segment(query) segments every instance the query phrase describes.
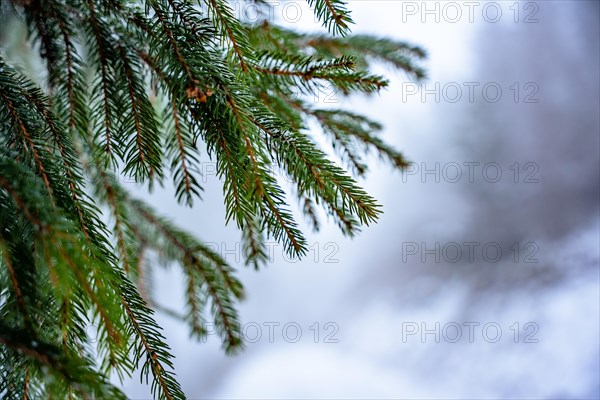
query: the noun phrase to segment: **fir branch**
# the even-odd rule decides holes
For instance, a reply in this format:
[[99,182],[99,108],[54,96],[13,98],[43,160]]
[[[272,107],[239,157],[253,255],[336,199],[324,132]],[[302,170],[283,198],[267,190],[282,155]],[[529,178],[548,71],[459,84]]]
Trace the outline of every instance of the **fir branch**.
[[191,270],[186,273],[186,296],[188,307],[187,317],[183,318],[188,320],[193,334],[198,337],[202,337],[206,335],[206,330],[202,324],[202,320],[201,315],[206,303],[206,299],[202,292],[198,290],[200,284],[195,275]]
[[328,35],[316,34],[304,34],[264,21],[260,24],[249,27],[249,36],[251,43],[263,52],[278,54],[287,54],[287,57],[300,56],[309,56],[325,60],[335,59],[344,56],[349,56],[354,58],[358,70],[368,70],[374,63],[383,62],[417,79],[422,79],[426,77],[425,69],[417,63],[427,57],[427,53],[422,47],[394,39],[363,34],[349,35],[345,37],[332,37]]
[[256,268],[259,261],[266,259],[266,251],[263,236],[258,221],[258,207],[252,200],[252,193],[247,183],[247,172],[243,165],[240,147],[226,125],[222,126],[209,114],[205,114],[202,119],[213,128],[206,137],[209,153],[213,150],[217,153],[217,174],[223,181],[226,211],[226,223],[233,219],[242,230],[244,242],[252,250],[247,263],[254,263]]
[[[217,325],[221,330],[226,348],[228,352],[234,351],[241,346],[241,335],[237,321],[237,314],[232,306],[234,299],[240,299],[243,294],[240,283],[232,276],[232,272],[221,257],[213,252],[205,246],[197,242],[190,236],[169,225],[167,221],[157,216],[145,205],[138,201],[128,200],[132,210],[136,212],[156,229],[159,234],[178,252],[177,258],[182,264],[187,275],[197,275],[202,281],[213,305],[213,314]],[[154,244],[158,250],[166,251],[165,247],[159,244]],[[149,244],[157,243],[148,237]]]
[[[0,58],[0,327],[0,393],[9,397],[56,398],[124,398],[123,394],[109,384],[106,376],[114,371],[122,378],[140,368],[141,379],[150,383],[153,396],[164,399],[185,398],[175,375],[171,352],[153,316],[153,308],[185,321],[196,338],[204,334],[203,321],[212,319],[228,354],[244,347],[236,307],[245,294],[234,269],[213,250],[129,194],[118,182],[119,170],[143,184],[163,183],[164,169],[170,167],[177,201],[190,205],[203,189],[198,178],[202,145],[217,164],[217,176],[222,180],[226,222],[234,220],[241,232],[247,262],[257,268],[267,261],[266,239],[271,237],[282,243],[290,256],[301,257],[308,248],[275,173],[283,172],[293,181],[292,194],[299,202],[301,211],[315,230],[320,229],[318,205],[350,236],[379,218],[381,206],[317,145],[308,124],[316,121],[347,164],[360,176],[367,170],[366,156],[372,151],[398,169],[406,167],[404,156],[376,135],[383,127],[366,117],[344,110],[313,110],[306,98],[331,84],[343,95],[378,92],[388,81],[370,72],[373,62],[383,62],[420,80],[425,74],[419,63],[426,54],[421,48],[395,40],[364,35],[348,36],[351,18],[344,0],[307,0],[325,27],[333,34],[306,34],[262,21],[256,24],[240,21],[226,0],[204,0],[197,5],[182,0],[144,0],[137,4],[121,0],[7,1],[27,27],[30,50],[42,58],[46,80],[28,78]],[[184,275],[185,313],[155,304],[146,277],[155,265],[154,254],[163,266],[179,265]],[[90,323],[97,324],[98,343],[93,343],[85,331]],[[8,44],[0,42],[1,54]]]
[[362,69],[367,69],[372,62],[377,61],[386,63],[399,70],[401,70],[418,79],[422,79],[426,77],[426,71],[416,62],[425,59],[428,53],[422,48],[409,43],[388,38],[377,37],[370,35],[359,34],[350,36],[343,38],[333,38],[322,35],[305,38],[301,39],[304,47],[313,49],[319,55],[325,57],[339,57],[339,52],[356,57],[358,63]]
[[329,82],[339,89],[346,95],[356,91],[367,93],[376,92],[388,85],[388,81],[380,76],[370,74],[364,71],[354,71],[356,65],[354,56],[344,56],[328,60],[320,60],[310,56],[293,56],[264,52],[260,59],[263,66],[256,69],[263,74],[272,75],[277,77],[292,79],[285,82],[285,86],[293,84],[306,86],[315,93],[319,85],[312,87],[308,84],[315,79]]
[[327,29],[335,34],[338,34],[343,36],[350,32],[350,28],[348,24],[352,24],[353,22],[345,5],[345,2],[341,0],[307,0],[310,7],[315,9],[315,13]]
[[[273,140],[272,143],[278,154],[287,156],[280,156],[275,159],[281,167],[298,182],[298,192],[311,196],[315,196],[328,206],[328,211],[332,212],[337,218],[340,226],[345,233],[351,235],[358,230],[358,224],[353,216],[357,216],[361,224],[368,224],[375,221],[381,212],[374,199],[366,194],[342,169],[336,166],[327,159],[324,153],[317,149],[314,144],[299,134],[291,132],[277,132],[264,128]],[[306,180],[305,175],[310,175],[314,179]]]
[[203,17],[197,10],[188,3],[175,0],[168,0],[168,3],[175,13],[177,17],[188,30],[192,33],[195,38],[208,38],[207,32],[207,28],[209,28],[209,21]]
[[47,128],[51,138],[58,149],[67,180],[70,193],[76,213],[85,236],[89,239],[90,233],[95,231],[92,225],[95,221],[92,219],[97,217],[88,208],[85,201],[87,197],[81,188],[84,184],[78,160],[71,137],[65,133],[65,130],[58,121],[58,117],[53,113],[48,104],[49,100],[40,90],[31,86],[27,86],[21,92],[22,96],[32,104]]
[[[45,164],[40,153],[44,151],[34,140],[34,130],[39,129],[26,122],[29,120],[19,110],[15,103],[15,99],[10,97],[10,88],[0,84],[0,97],[3,101],[0,105],[3,105],[10,118],[15,129],[15,133],[17,133],[27,149],[32,153],[35,164],[47,190],[52,202],[52,189],[46,169]],[[0,58],[0,68],[5,69],[6,67]],[[11,82],[15,86],[23,83]],[[15,76],[6,75],[10,79]]]
[[239,60],[240,66],[243,72],[248,72],[249,68],[245,60],[246,56],[251,54],[250,48],[246,38],[246,34],[243,27],[234,16],[231,9],[227,3],[221,0],[204,0],[214,16],[215,24],[221,28],[223,35],[228,38],[232,46],[234,52]]
[[58,374],[75,388],[83,397],[90,396],[103,398],[126,399],[125,395],[109,383],[107,377],[99,376],[93,369],[91,359],[80,358],[72,354],[66,353],[52,344],[41,341],[31,336],[25,331],[14,329],[0,322],[0,344],[22,354],[28,358],[35,361],[41,365],[45,365],[51,368],[52,372]]
[[[357,142],[364,145],[368,149],[372,148],[376,150],[381,158],[389,161],[392,166],[401,170],[407,168],[409,164],[402,154],[371,133],[382,129],[381,125],[360,115],[343,110],[318,110],[309,112],[318,120],[325,131],[333,134],[335,138],[334,143],[339,142],[349,147],[353,145],[348,141],[353,139]],[[364,167],[363,170],[360,174],[364,174]]]
[[160,148],[159,128],[155,112],[146,94],[140,78],[140,67],[137,60],[128,50],[125,44],[119,41],[117,46],[120,57],[122,71],[127,85],[128,105],[131,110],[131,115],[125,114],[121,128],[129,132],[130,139],[125,146],[131,150],[125,153],[126,163],[124,173],[132,172],[138,182],[148,178],[152,179],[156,176],[160,179],[162,175],[162,162]]
[[191,207],[193,203],[193,196],[200,197],[200,192],[204,190],[196,178],[193,173],[199,174],[196,167],[199,162],[196,148],[194,146],[189,125],[182,119],[175,99],[171,99],[171,111],[167,119],[170,123],[171,133],[166,143],[169,150],[169,156],[171,159],[171,168],[174,174],[173,178],[176,189],[175,195],[180,202],[184,199],[186,204]]
[[148,375],[150,371],[154,378],[151,385],[152,394],[159,399],[175,400],[186,399],[173,373],[166,368],[172,369],[173,365],[171,359],[170,350],[159,330],[160,328],[152,318],[153,311],[147,307],[133,286],[127,283],[126,278],[123,276],[123,284],[120,298],[127,315],[131,334],[138,338],[139,342],[134,346],[134,365],[138,366],[143,354],[147,355],[141,370],[141,377],[146,376],[146,383],[148,379]]
[[95,50],[101,73],[99,83],[100,88],[102,95],[102,105],[105,139],[105,143],[104,150],[108,160],[111,159],[113,152],[113,139],[111,135],[112,131],[111,124],[113,112],[111,110],[110,100],[111,96],[108,88],[115,84],[110,80],[108,69],[108,61],[106,53],[106,48],[108,44],[106,37],[106,28],[103,27],[96,14],[94,0],[88,0],[88,4],[90,15],[90,23],[95,46],[89,46]]
[[17,303],[24,320],[26,329],[31,333],[33,333],[33,327],[21,288],[10,254],[8,246],[4,239],[0,235],[0,256],[3,256],[4,260],[4,265],[6,266],[15,295]]

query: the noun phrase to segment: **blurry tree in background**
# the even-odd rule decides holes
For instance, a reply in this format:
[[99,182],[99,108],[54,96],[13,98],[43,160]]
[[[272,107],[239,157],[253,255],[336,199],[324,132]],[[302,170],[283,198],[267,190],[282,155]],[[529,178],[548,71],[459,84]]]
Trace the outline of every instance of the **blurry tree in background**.
[[[309,5],[330,34],[300,34],[269,20],[268,3],[254,2],[265,18],[252,24],[237,15],[227,0],[204,0],[194,3],[177,0],[150,0],[140,3],[117,0],[13,0],[0,6],[0,371],[0,393],[3,398],[123,398],[125,394],[109,383],[109,373],[126,376],[139,369],[157,398],[185,398],[174,374],[170,351],[153,316],[154,304],[142,282],[149,254],[155,254],[166,264],[178,264],[185,274],[186,320],[195,336],[202,337],[204,320],[214,320],[227,353],[242,347],[235,305],[244,292],[231,267],[216,253],[129,194],[120,183],[125,177],[151,188],[172,179],[178,201],[190,207],[201,196],[200,157],[214,159],[223,188],[227,222],[233,221],[241,230],[248,263],[258,267],[267,260],[265,241],[270,237],[282,243],[290,256],[301,257],[308,248],[285,197],[293,196],[314,229],[319,230],[318,205],[350,236],[379,217],[381,208],[351,177],[367,173],[365,156],[372,151],[396,168],[404,168],[405,158],[375,135],[382,126],[359,114],[344,110],[316,108],[313,99],[326,84],[342,96],[380,91],[388,81],[367,71],[371,63],[382,61],[420,80],[424,71],[415,63],[426,55],[423,50],[410,44],[364,35],[350,36],[351,14],[342,0],[308,0]],[[336,164],[318,144],[317,135],[325,135],[349,172]],[[294,190],[286,194],[275,177],[281,172],[292,178]],[[98,330],[98,340],[91,340],[86,328],[92,323]],[[40,65],[41,74],[31,73],[31,65]],[[322,128],[317,132],[309,131],[309,123]],[[21,39],[15,26],[28,33]]]

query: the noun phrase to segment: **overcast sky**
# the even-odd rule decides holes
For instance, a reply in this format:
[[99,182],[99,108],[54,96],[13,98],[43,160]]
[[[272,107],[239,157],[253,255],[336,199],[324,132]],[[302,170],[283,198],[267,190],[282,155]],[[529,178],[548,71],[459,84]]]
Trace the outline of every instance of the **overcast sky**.
[[[427,48],[429,80],[421,87],[381,66],[377,72],[388,74],[393,84],[379,96],[352,99],[342,105],[385,123],[384,138],[402,150],[416,165],[402,176],[373,158],[373,170],[362,184],[383,203],[385,213],[381,221],[352,240],[343,238],[332,224],[310,237],[311,253],[300,263],[284,259],[281,246],[273,246],[274,261],[258,272],[245,268],[239,252],[239,233],[232,227],[225,228],[221,186],[206,163],[205,200],[190,211],[176,206],[169,191],[154,193],[151,201],[167,215],[221,251],[238,270],[248,294],[240,309],[249,341],[245,351],[234,357],[225,356],[215,335],[202,344],[188,340],[187,327],[159,313],[158,318],[175,353],[177,373],[189,398],[596,398],[600,397],[599,297],[599,70],[599,9],[596,1],[508,2],[428,2],[426,11],[422,2],[350,0],[357,33],[371,33],[409,41]],[[182,305],[180,278],[174,268],[154,275],[156,299],[174,309]],[[316,29],[305,7],[279,2],[273,17],[296,24],[297,29]],[[149,398],[149,390],[135,379],[126,386],[131,398]]]

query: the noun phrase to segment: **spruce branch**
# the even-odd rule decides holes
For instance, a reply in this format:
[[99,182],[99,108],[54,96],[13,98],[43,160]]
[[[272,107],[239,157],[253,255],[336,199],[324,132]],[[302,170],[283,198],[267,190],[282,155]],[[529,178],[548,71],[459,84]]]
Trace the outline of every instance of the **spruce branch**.
[[[50,343],[47,343],[29,335],[26,331],[12,328],[0,321],[0,343],[35,363],[36,368],[45,367],[50,368],[48,376],[44,378],[50,385],[57,383],[50,381],[59,377],[83,397],[92,396],[98,398],[126,399],[125,395],[115,387],[111,385],[106,377],[98,374],[93,368],[93,361],[89,358],[82,358],[74,354],[67,353]],[[29,369],[22,390],[20,394],[27,398],[29,383]],[[5,385],[0,384],[0,388]]]
[[349,23],[350,24],[354,23],[346,6],[346,2],[339,0],[307,0],[310,7],[314,9],[316,15],[327,29],[337,35],[347,35],[350,31]]
[[[418,45],[367,35],[349,35],[352,18],[344,0],[307,0],[329,33],[302,33],[264,20],[254,24],[240,20],[227,0],[203,0],[197,3],[180,0],[65,0],[25,1],[9,0],[0,7],[1,18],[19,18],[26,27],[27,58],[41,60],[41,76],[22,70],[11,43],[0,38],[0,319],[0,396],[11,398],[125,398],[123,393],[109,383],[108,376],[115,372],[120,380],[138,371],[156,399],[181,399],[186,397],[176,377],[172,352],[154,316],[155,309],[187,323],[194,338],[206,335],[205,323],[213,322],[227,354],[244,348],[237,306],[245,294],[236,270],[211,248],[158,213],[148,202],[132,197],[121,178],[133,178],[139,186],[150,190],[170,173],[177,201],[191,207],[203,194],[201,161],[213,159],[222,187],[226,223],[234,222],[240,232],[247,263],[257,269],[268,261],[267,241],[270,237],[283,244],[288,256],[301,257],[308,251],[307,240],[289,204],[291,197],[314,230],[320,230],[321,207],[348,237],[380,218],[381,207],[353,178],[367,174],[369,153],[374,153],[398,170],[407,166],[403,154],[382,140],[380,123],[342,108],[344,96],[376,93],[389,84],[384,77],[371,73],[373,63],[384,63],[416,80],[426,75],[420,63],[426,54]],[[179,311],[155,303],[149,276],[155,267],[180,268],[185,280],[180,290],[186,306]],[[327,86],[340,95],[337,109],[316,108],[312,100]],[[323,133],[342,159],[339,166],[317,142]],[[285,174],[291,181],[291,190],[285,190],[277,174]],[[96,341],[89,335],[90,324],[97,332]]]
[[246,38],[245,30],[243,26],[234,16],[231,8],[228,3],[222,0],[204,0],[207,5],[211,15],[213,16],[214,24],[220,28],[223,37],[228,39],[232,47],[232,49],[238,60],[241,68],[243,72],[248,72],[249,67],[245,59],[247,57],[252,57],[252,50]]

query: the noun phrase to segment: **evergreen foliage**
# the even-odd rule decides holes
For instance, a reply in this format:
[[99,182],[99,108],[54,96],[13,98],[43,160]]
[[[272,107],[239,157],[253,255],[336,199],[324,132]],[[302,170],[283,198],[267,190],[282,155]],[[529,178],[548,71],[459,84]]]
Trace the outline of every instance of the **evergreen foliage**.
[[[426,56],[420,48],[399,41],[349,33],[352,20],[345,0],[311,0],[307,2],[328,32],[324,34],[299,33],[265,18],[253,24],[239,17],[228,0],[145,0],[140,3],[129,0],[8,0],[0,6],[1,29],[17,19],[27,30],[27,44],[43,63],[43,76],[35,76],[7,54],[9,36],[0,32],[0,395],[4,398],[125,398],[124,394],[109,382],[110,373],[124,377],[138,372],[158,399],[185,398],[175,376],[171,352],[153,316],[157,306],[143,287],[148,252],[156,254],[167,264],[179,264],[185,276],[186,313],[183,317],[196,337],[204,335],[203,321],[215,321],[226,352],[233,352],[243,345],[235,306],[244,293],[232,267],[201,241],[170,223],[143,201],[132,197],[119,182],[121,175],[152,187],[172,180],[178,202],[191,207],[202,195],[199,160],[214,159],[222,184],[227,222],[236,223],[249,250],[247,262],[257,268],[267,260],[266,241],[270,237],[282,243],[290,256],[300,257],[307,252],[307,243],[286,198],[291,195],[317,231],[320,227],[317,208],[321,206],[347,236],[356,234],[361,226],[376,222],[382,210],[351,176],[367,173],[366,153],[373,151],[396,168],[406,167],[404,156],[376,136],[381,124],[347,110],[318,108],[312,100],[326,84],[335,87],[339,96],[378,92],[388,84],[385,78],[368,71],[373,62],[384,62],[418,80],[425,74],[417,62]],[[341,167],[316,143],[319,134],[328,139],[340,157]],[[292,177],[294,190],[287,194],[271,171],[276,170]],[[91,341],[86,326],[98,326],[98,342]],[[310,131],[309,123],[317,123],[321,131]],[[269,3],[255,0],[264,11]]]

